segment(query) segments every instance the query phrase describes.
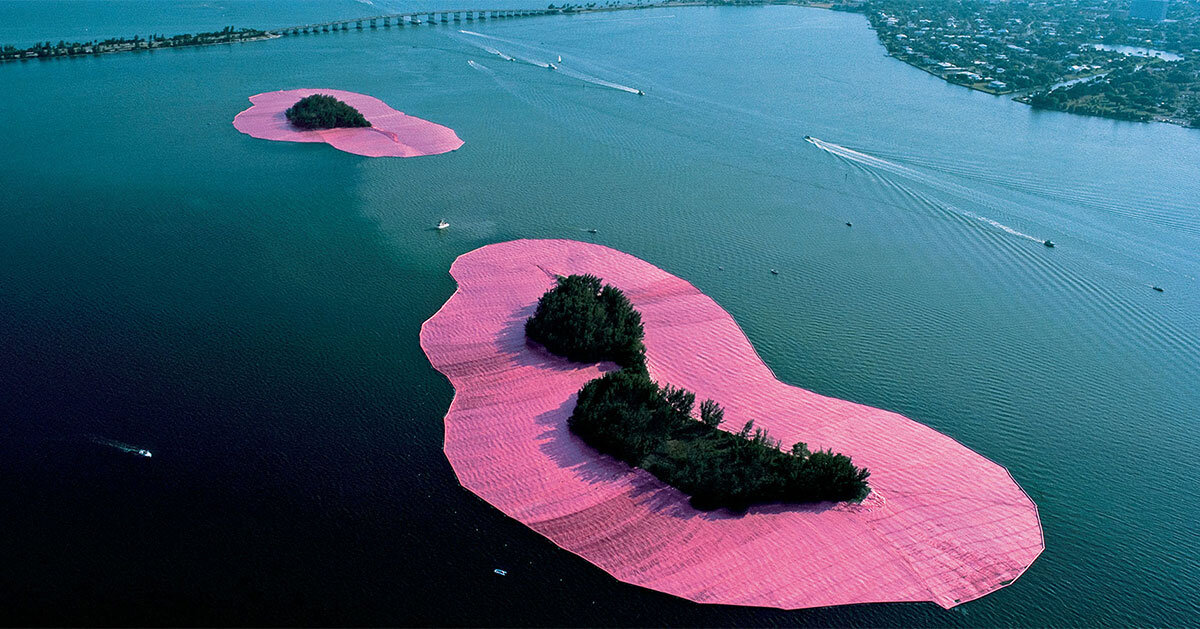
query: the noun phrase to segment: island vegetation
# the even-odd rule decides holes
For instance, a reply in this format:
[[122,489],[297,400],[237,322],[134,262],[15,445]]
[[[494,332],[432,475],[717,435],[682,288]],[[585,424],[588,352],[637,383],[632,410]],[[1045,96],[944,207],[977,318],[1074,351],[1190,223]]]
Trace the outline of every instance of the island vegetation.
[[573,275],[559,278],[556,286],[541,297],[534,315],[527,320],[525,327],[526,335],[553,353],[576,362],[594,363],[609,360],[625,368],[644,369],[645,360],[643,339],[644,335],[640,314],[633,308],[628,299],[619,289],[604,284],[594,275]]
[[371,123],[356,109],[344,102],[332,96],[321,94],[312,94],[301,99],[294,105],[285,111],[286,118],[292,125],[302,129],[321,129],[371,127]]
[[619,289],[605,285],[594,275],[560,276],[555,287],[542,296],[532,317],[526,322],[526,335],[553,353],[581,362],[613,361],[623,368],[587,383],[579,392],[577,404],[568,422],[570,430],[599,451],[647,471],[690,496],[692,506],[704,510],[722,508],[743,511],[755,504],[859,500],[867,495],[869,471],[855,467],[849,457],[829,451],[811,452],[803,441],[786,450],[750,420],[737,433],[723,430],[724,409],[713,400],[704,400],[696,410],[694,393],[668,385],[660,386],[649,377],[645,363],[644,333],[640,315]]

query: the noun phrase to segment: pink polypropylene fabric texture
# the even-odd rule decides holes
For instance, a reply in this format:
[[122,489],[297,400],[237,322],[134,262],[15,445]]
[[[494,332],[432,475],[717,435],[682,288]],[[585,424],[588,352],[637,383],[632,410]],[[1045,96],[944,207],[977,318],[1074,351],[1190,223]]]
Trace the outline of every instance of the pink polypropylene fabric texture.
[[[521,240],[486,246],[458,257],[450,269],[459,286],[451,299],[421,327],[421,344],[435,368],[448,377],[456,392],[445,420],[445,453],[462,485],[495,507],[620,580],[699,602],[773,607],[789,609],[871,602],[930,601],[947,608],[982,596],[1016,580],[1045,548],[1037,507],[1004,468],[929,427],[892,412],[818,394],[777,381],[728,312],[687,282],[628,254],[598,245],[562,240]],[[750,419],[786,444],[804,440],[811,449],[831,448],[870,470],[871,495],[860,504],[767,505],[740,515],[723,510],[703,512],[690,508],[686,496],[646,473],[595,451],[571,434],[566,424],[580,387],[616,365],[584,365],[561,359],[526,341],[523,328],[539,297],[554,285],[556,275],[591,273],[624,291],[643,318],[649,372],[656,381],[682,387],[724,405],[726,423],[735,430]]]
[[[452,129],[396,110],[377,98],[347,91],[324,89],[297,89],[258,94],[250,97],[253,106],[236,115],[232,123],[236,129],[253,137],[270,140],[300,142],[324,142],[342,151],[370,157],[409,157],[441,154],[458,149],[464,143]],[[372,127],[313,130],[301,130],[292,126],[287,120],[284,112],[302,98],[313,94],[323,94],[335,97],[355,108],[371,123]]]

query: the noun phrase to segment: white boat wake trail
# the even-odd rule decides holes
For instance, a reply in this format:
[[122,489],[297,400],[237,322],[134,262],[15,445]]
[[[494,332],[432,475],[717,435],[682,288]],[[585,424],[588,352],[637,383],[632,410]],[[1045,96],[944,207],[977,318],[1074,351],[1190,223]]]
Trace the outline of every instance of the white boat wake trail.
[[491,54],[495,55],[506,61],[514,61],[514,58],[499,51],[493,48],[486,46],[481,46],[483,49]]
[[638,89],[609,81],[589,75],[567,68],[561,68],[560,73],[585,82],[634,94],[640,93]]
[[[876,170],[906,178],[917,183],[929,186],[968,200],[995,206],[1002,203],[987,203],[980,192],[952,182],[928,175],[908,167],[839,145],[811,137],[805,139],[824,151],[851,162]],[[1012,235],[1040,243],[1045,240],[1018,230],[995,220],[961,208],[954,208],[961,214],[989,225]]]
[[149,450],[143,449],[121,442],[114,440],[97,437],[92,437],[93,442],[100,445],[114,448],[126,453],[135,454],[146,457],[153,456]]
[[[561,74],[588,83],[633,94],[639,94],[641,90],[628,86],[610,81],[569,68],[555,66],[554,68]],[[508,61],[518,61],[539,67],[548,69],[552,67],[550,62],[542,61],[517,54],[509,55],[490,46],[473,42],[472,44],[491,54],[496,55]],[[524,44],[514,41],[466,30],[458,30],[462,34],[502,42],[524,48],[532,48]]]

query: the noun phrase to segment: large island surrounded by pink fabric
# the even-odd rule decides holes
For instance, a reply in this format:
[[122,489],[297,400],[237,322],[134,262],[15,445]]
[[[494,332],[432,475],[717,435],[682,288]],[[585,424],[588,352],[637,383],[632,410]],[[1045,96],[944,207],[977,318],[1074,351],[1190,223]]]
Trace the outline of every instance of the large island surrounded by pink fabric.
[[[250,97],[253,106],[236,115],[232,123],[236,129],[253,137],[270,140],[300,142],[324,142],[342,151],[370,157],[410,157],[440,154],[458,149],[464,144],[452,129],[395,110],[379,99],[361,94],[339,90],[321,89],[296,89],[258,94]],[[314,94],[322,94],[332,96],[354,107],[371,123],[372,127],[304,130],[293,127],[286,118],[284,112],[302,98]]]
[[[445,420],[445,452],[462,485],[499,509],[620,580],[700,602],[774,607],[788,609],[871,602],[930,601],[947,608],[997,590],[1019,577],[1045,548],[1036,506],[1005,469],[937,431],[895,413],[821,395],[777,381],[729,314],[689,283],[635,257],[601,246],[565,240],[520,240],[483,247],[459,257],[450,268],[459,289],[421,329],[421,344],[433,365],[450,379],[456,393]],[[572,435],[566,425],[579,387],[614,366],[573,364],[525,343],[523,324],[556,276],[589,272],[622,289],[643,316],[649,372],[655,380],[689,389],[726,407],[726,423],[736,429],[750,419],[786,444],[804,440],[813,449],[832,448],[871,470],[872,494],[861,504],[776,505],[751,509],[747,514],[695,511],[684,495],[646,473],[599,454]]]

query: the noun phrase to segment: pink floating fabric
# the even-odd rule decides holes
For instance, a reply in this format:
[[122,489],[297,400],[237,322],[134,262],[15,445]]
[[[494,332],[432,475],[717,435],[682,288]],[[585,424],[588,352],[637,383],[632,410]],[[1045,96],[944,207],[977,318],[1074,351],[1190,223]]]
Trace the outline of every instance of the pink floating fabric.
[[[421,329],[421,344],[433,365],[450,379],[456,393],[445,421],[444,450],[462,485],[510,516],[623,581],[699,602],[773,607],[789,609],[871,602],[931,601],[945,608],[983,596],[1017,579],[1045,548],[1037,508],[1004,468],[930,428],[895,413],[821,395],[777,381],[729,314],[689,283],[633,256],[601,246],[565,240],[521,240],[487,246],[459,257],[450,269],[459,289]],[[622,289],[642,314],[650,375],[659,382],[684,387],[724,405],[727,424],[736,429],[750,419],[786,444],[805,440],[811,449],[832,448],[871,470],[871,495],[861,504],[776,505],[753,508],[746,515],[692,510],[683,494],[643,472],[596,452],[571,434],[566,424],[580,386],[615,366],[574,364],[526,344],[522,327],[539,297],[554,284],[554,276],[589,272]]]
[[[253,137],[262,139],[299,142],[325,142],[342,151],[370,157],[409,157],[440,154],[458,149],[464,144],[452,129],[395,110],[380,100],[370,96],[339,90],[317,89],[298,89],[258,94],[250,97],[253,106],[237,114],[233,121],[234,128]],[[284,112],[302,98],[313,94],[331,95],[357,109],[373,126],[366,128],[346,128],[319,130],[301,130],[294,127],[287,121]]]

